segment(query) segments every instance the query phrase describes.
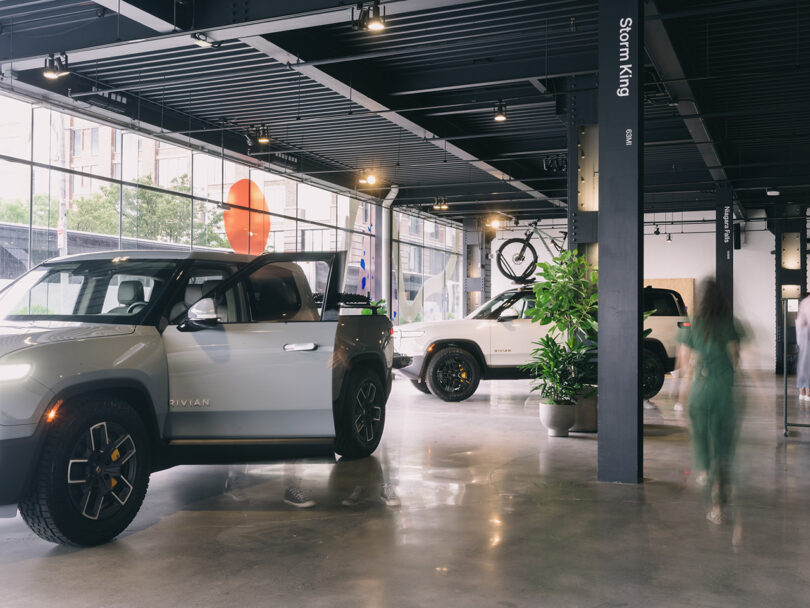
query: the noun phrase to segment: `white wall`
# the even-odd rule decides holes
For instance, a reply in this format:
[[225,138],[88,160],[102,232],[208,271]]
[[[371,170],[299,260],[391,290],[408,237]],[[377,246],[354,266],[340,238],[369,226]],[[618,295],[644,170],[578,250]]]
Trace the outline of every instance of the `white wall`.
[[[742,354],[741,366],[750,369],[773,370],[775,361],[775,286],[774,257],[771,253],[775,243],[773,234],[765,230],[765,222],[752,222],[747,224],[748,231],[743,233],[741,250],[734,250],[734,300],[735,314],[746,326],[750,335]],[[644,255],[644,277],[648,279],[663,278],[695,278],[697,287],[703,278],[715,275],[715,257],[714,212],[699,212],[674,215],[676,221],[684,220],[709,219],[712,223],[684,225],[682,234],[680,225],[659,224],[661,235],[653,235],[654,226],[645,226]],[[493,256],[505,239],[522,236],[526,228],[522,225],[517,229],[511,228],[499,232],[492,244],[493,264],[492,293],[497,294],[513,285],[498,272]],[[645,222],[657,220],[662,222],[671,219],[671,214],[646,214]],[[542,246],[534,240],[540,261],[546,261],[549,257]],[[542,227],[557,226],[565,230],[562,220],[543,222]],[[672,232],[672,242],[666,243],[666,232]],[[556,230],[548,230],[554,235]]]

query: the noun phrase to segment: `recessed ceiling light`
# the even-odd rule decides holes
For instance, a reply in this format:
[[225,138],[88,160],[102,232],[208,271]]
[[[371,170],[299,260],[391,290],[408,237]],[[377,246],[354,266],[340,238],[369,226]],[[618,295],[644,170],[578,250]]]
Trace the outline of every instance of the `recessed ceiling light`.
[[216,41],[211,38],[203,33],[192,33],[190,36],[194,44],[203,48],[217,48],[221,45],[221,41]]
[[262,125],[258,130],[256,138],[257,142],[263,145],[269,144],[270,140],[269,131],[266,125]]
[[358,12],[358,19],[354,21],[354,6],[352,10],[352,25],[355,29],[378,32],[384,30],[386,27],[384,12],[381,13],[379,0],[374,0],[373,5],[365,7],[362,1],[357,3],[356,8]]
[[766,188],[766,195],[769,196],[778,196],[780,195],[780,191],[778,189],[774,188]]
[[68,63],[66,54],[63,52],[61,56],[55,57],[54,54],[49,54],[45,61],[45,65],[42,73],[44,77],[53,80],[60,78],[70,73],[67,63]]
[[506,104],[500,99],[495,106],[495,112],[493,118],[496,122],[502,122],[507,120],[506,108]]

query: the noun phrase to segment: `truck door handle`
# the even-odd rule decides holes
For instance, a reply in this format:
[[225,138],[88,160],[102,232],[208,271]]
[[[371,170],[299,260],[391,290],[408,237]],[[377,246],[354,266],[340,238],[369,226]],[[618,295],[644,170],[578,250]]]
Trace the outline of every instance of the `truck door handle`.
[[283,346],[284,351],[313,351],[317,349],[318,345],[310,342],[311,343],[290,343]]

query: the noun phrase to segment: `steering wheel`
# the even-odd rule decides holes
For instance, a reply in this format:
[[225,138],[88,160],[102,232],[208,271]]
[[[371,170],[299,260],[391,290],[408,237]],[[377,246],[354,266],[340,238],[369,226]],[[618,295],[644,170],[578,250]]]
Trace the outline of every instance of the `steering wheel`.
[[126,312],[128,314],[132,314],[138,311],[147,306],[147,302],[134,302],[127,307]]

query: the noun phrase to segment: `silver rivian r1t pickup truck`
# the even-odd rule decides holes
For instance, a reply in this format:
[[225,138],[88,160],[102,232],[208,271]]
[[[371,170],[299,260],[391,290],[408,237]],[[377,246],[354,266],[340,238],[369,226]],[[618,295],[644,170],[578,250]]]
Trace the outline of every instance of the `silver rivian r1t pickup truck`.
[[15,504],[31,529],[47,541],[89,546],[111,540],[129,525],[143,502],[151,472],[178,464],[248,462],[284,457],[322,455],[367,456],[377,448],[383,430],[393,356],[391,321],[383,315],[354,315],[339,311],[346,297],[339,293],[344,254],[336,253],[267,254],[257,257],[223,253],[122,251],[64,257],[49,261],[26,273],[0,292],[0,511],[13,515]]

